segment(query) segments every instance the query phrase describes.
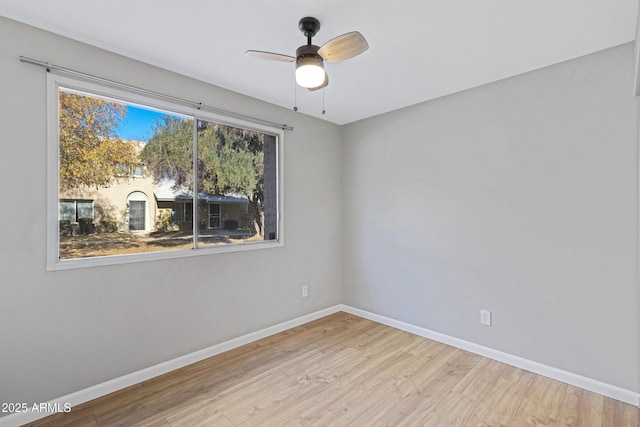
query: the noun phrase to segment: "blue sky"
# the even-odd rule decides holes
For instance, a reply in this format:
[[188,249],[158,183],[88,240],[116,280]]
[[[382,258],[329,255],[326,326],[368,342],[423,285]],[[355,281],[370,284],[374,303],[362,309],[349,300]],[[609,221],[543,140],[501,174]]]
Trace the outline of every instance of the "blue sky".
[[120,138],[128,140],[136,140],[146,142],[149,140],[153,133],[153,128],[156,122],[168,114],[129,105],[127,105],[127,113],[124,120],[120,121],[117,133]]

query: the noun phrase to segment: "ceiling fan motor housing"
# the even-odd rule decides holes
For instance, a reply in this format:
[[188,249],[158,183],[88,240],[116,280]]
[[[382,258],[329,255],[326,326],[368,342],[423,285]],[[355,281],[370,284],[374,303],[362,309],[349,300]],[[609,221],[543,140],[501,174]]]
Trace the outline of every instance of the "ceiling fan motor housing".
[[296,64],[303,65],[300,63],[309,64],[314,64],[323,67],[323,58],[318,54],[319,46],[313,45],[304,45],[299,47],[296,51]]

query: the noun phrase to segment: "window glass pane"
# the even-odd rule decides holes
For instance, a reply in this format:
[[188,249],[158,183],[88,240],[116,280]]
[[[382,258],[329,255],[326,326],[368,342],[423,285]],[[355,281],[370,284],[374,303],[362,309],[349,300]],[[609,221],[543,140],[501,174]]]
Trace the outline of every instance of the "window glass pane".
[[129,231],[144,231],[146,224],[146,201],[133,201],[133,200],[129,202]]
[[[231,244],[238,244],[277,239],[276,145],[274,137],[257,132],[200,120],[198,124],[198,194],[199,236],[198,247]],[[272,198],[267,205],[265,195]],[[266,193],[266,183],[269,188]]]
[[142,177],[144,176],[143,167],[140,165],[136,165],[132,167],[132,175],[136,177]]
[[[179,116],[62,88],[58,92],[59,118],[59,218],[78,221],[78,225],[59,233],[59,259],[68,259],[193,248],[191,223],[184,223],[184,208],[180,214],[172,212],[171,203],[178,197],[191,197],[188,187],[190,181],[184,179],[185,173],[173,176],[165,172],[175,165],[191,164],[192,160],[192,120]],[[169,149],[177,155],[163,163],[159,160],[162,149]]]
[[77,217],[80,218],[89,218],[93,219],[93,202],[91,201],[78,201],[77,204]]
[[59,201],[59,220],[64,220],[72,222],[75,222],[76,218],[75,211],[75,201]]
[[184,211],[185,207],[185,204],[181,202],[174,202],[172,207],[173,211],[172,213],[173,221],[178,222],[183,222],[185,219]]
[[190,227],[192,226],[193,218],[193,202],[189,202],[184,205],[184,220],[190,223]]

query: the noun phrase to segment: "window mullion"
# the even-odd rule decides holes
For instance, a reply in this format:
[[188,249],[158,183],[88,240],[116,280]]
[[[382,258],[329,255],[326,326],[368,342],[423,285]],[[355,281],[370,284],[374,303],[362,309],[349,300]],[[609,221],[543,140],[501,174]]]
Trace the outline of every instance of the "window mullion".
[[193,213],[193,223],[192,227],[193,231],[193,248],[198,249],[199,231],[199,217],[198,213],[199,211],[198,182],[198,167],[197,169],[198,161],[198,119],[193,116],[193,163],[192,170],[193,175],[192,178],[193,186],[192,191],[193,201],[192,205]]

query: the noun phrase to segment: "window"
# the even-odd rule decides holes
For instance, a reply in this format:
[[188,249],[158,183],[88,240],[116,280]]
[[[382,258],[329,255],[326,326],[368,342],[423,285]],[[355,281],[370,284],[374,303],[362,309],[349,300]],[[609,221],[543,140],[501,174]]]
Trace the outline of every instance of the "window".
[[[48,269],[60,269],[255,249],[282,245],[279,192],[280,174],[279,148],[283,131],[196,110],[151,98],[49,74],[49,186],[50,198],[48,223],[49,245]],[[62,227],[68,222],[80,225]]]
[[93,201],[89,200],[60,200],[59,205],[59,221],[68,221],[75,224],[81,218],[87,218],[92,219],[94,218],[93,209]]
[[130,165],[119,164],[117,167],[117,175],[120,176],[143,177],[144,177],[144,169],[142,165]]
[[179,222],[187,222],[191,223],[193,220],[193,202],[173,202],[173,215],[172,217],[174,222],[178,223]]
[[221,205],[218,203],[211,203],[213,204],[209,204],[209,228],[212,229],[219,229],[220,227],[220,219]]

